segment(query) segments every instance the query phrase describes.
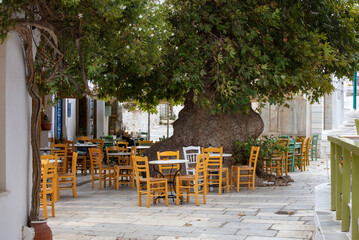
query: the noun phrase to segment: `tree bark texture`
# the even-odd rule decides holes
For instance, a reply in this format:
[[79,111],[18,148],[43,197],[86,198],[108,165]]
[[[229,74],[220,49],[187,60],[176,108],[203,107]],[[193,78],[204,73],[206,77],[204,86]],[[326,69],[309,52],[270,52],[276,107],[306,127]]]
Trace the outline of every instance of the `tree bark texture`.
[[[211,115],[208,110],[204,109],[198,104],[193,102],[193,93],[190,92],[185,101],[184,108],[179,112],[179,117],[173,124],[174,132],[170,138],[155,144],[145,152],[150,161],[157,159],[157,151],[180,151],[180,156],[183,157],[183,152],[182,147],[187,146],[197,146],[206,147],[210,146],[215,147],[223,147],[224,153],[234,153],[234,140],[244,140],[250,137],[255,138],[259,136],[262,132],[264,127],[263,121],[258,113],[251,109],[248,114],[232,113],[223,113],[215,115]],[[224,166],[231,166],[231,158],[224,158]]]
[[30,96],[32,99],[31,126],[31,137],[32,159],[32,168],[33,172],[32,177],[32,194],[30,214],[30,221],[34,221],[39,220],[40,200],[39,191],[40,193],[41,171],[41,162],[39,145],[39,123],[41,107],[41,97],[36,83],[34,62],[33,49],[33,43],[32,32],[31,28],[23,25],[18,25],[15,29],[19,35],[22,41],[24,48],[25,53],[26,77],[26,86]]

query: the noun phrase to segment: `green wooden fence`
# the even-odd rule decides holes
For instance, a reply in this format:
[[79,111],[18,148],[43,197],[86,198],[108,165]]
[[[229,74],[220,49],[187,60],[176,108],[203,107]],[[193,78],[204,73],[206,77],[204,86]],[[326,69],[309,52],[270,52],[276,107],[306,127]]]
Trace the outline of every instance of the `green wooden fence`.
[[343,232],[347,232],[351,229],[352,233],[351,234],[353,240],[359,240],[359,232],[358,228],[359,222],[359,136],[349,136],[341,137],[327,136],[331,144],[331,210],[336,211],[336,219],[341,221],[341,229]]

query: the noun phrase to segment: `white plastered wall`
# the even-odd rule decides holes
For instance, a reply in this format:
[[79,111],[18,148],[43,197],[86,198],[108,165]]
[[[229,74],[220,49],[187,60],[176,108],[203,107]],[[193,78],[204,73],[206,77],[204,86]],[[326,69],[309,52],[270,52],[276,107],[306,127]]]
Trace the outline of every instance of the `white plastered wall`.
[[[64,130],[66,129],[65,137],[69,140],[76,140],[76,99],[65,99],[64,104],[64,114],[63,112],[64,120]],[[70,111],[69,110],[70,107]],[[70,112],[70,116],[69,115]]]
[[11,34],[6,43],[0,46],[0,110],[0,153],[0,167],[5,166],[5,172],[1,171],[1,180],[6,179],[5,183],[1,190],[7,190],[0,193],[0,239],[22,239],[22,226],[27,225],[27,217],[29,212],[31,184],[31,174],[30,127],[30,112],[31,102],[25,86],[25,74],[23,52],[21,42],[16,34]]
[[107,134],[109,133],[105,132],[105,102],[101,100],[97,100],[97,138],[99,138],[105,135],[109,135]]

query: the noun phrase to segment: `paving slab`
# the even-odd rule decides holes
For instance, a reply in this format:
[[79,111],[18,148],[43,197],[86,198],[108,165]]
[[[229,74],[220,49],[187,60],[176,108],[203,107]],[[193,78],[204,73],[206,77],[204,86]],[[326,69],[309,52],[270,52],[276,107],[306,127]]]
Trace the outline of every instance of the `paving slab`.
[[[242,187],[239,192],[223,193],[219,196],[216,188],[207,195],[207,204],[203,204],[200,196],[200,206],[196,206],[193,197],[189,203],[186,202],[178,206],[170,198],[168,207],[165,206],[164,201],[153,205],[151,200],[151,208],[138,207],[137,190],[122,185],[118,191],[111,187],[107,187],[99,190],[97,181],[94,189],[91,188],[90,175],[85,177],[80,175],[76,181],[81,182],[78,187],[78,198],[73,198],[70,190],[61,191],[61,198],[56,204],[56,217],[49,217],[48,224],[53,232],[53,240],[101,240],[150,239],[160,240],[185,239],[192,240],[196,239],[261,240],[276,239],[280,240],[311,239],[315,231],[314,215],[315,197],[315,186],[329,181],[327,166],[325,161],[312,162],[307,171],[303,172],[298,171],[289,174],[295,181],[288,186],[257,187],[254,192]],[[289,215],[278,214],[278,211],[286,212],[293,212]],[[142,204],[145,204],[146,198],[142,196]]]

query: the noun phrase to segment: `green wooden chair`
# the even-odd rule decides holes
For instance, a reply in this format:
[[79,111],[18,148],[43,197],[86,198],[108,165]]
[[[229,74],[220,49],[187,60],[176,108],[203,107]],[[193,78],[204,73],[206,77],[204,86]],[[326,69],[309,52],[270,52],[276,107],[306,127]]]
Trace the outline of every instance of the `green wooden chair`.
[[296,139],[291,139],[289,140],[288,151],[288,170],[292,172],[296,171],[295,170],[295,155],[296,143]]
[[312,161],[313,161],[315,157],[316,162],[317,160],[317,148],[319,135],[318,134],[314,134],[312,138],[312,142],[310,147],[309,150],[309,156],[310,156]]
[[279,134],[278,139],[290,139],[290,136],[288,135],[280,135]]

